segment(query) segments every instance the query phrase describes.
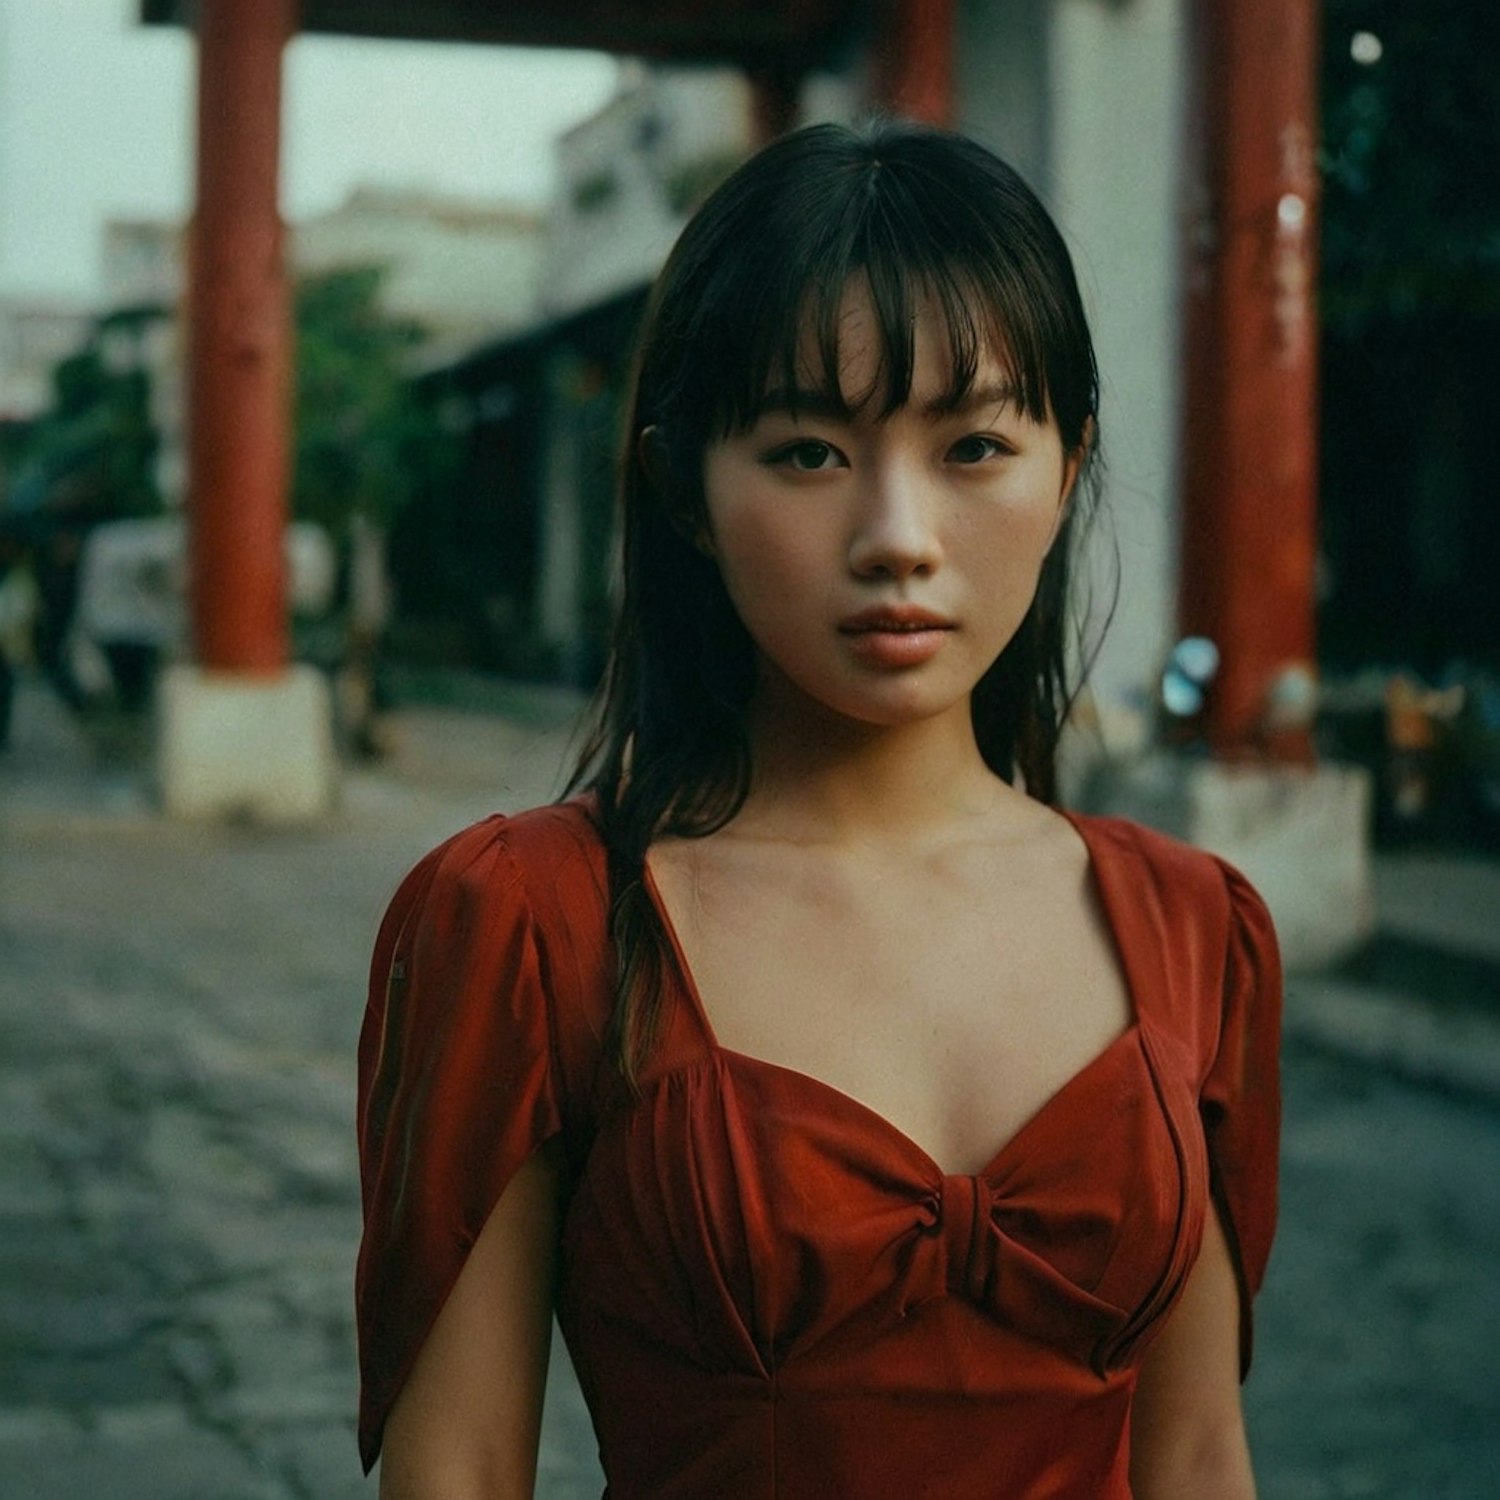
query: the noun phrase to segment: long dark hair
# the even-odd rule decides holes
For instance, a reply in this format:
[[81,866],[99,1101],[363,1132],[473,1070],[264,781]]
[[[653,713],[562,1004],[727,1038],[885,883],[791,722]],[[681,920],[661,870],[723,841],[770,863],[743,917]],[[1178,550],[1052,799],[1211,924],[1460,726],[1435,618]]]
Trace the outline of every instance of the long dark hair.
[[[646,850],[661,835],[701,837],[728,823],[745,801],[752,771],[744,712],[755,684],[755,652],[711,559],[692,542],[704,529],[703,464],[710,442],[753,425],[768,389],[808,394],[807,349],[815,335],[817,397],[840,405],[838,318],[851,277],[863,278],[881,340],[884,413],[905,403],[913,376],[915,311],[930,308],[943,320],[952,363],[949,400],[961,402],[987,352],[1003,361],[1025,415],[1056,422],[1065,450],[1092,466],[1099,385],[1093,349],[1068,250],[1040,202],[1016,173],[982,147],[953,133],[883,122],[860,130],[821,124],[792,133],[758,153],[720,186],[686,226],[652,292],[640,338],[621,461],[622,589],[609,666],[570,789],[591,791],[609,859],[613,928],[621,964],[614,1044],[625,1077],[634,1087],[657,1038],[666,936],[644,883]],[[972,714],[978,746],[990,769],[1045,801],[1056,799],[1056,741],[1071,701],[1066,603],[1071,547],[1092,506],[1095,487],[1087,475],[1079,482],[1018,632],[973,691]]]

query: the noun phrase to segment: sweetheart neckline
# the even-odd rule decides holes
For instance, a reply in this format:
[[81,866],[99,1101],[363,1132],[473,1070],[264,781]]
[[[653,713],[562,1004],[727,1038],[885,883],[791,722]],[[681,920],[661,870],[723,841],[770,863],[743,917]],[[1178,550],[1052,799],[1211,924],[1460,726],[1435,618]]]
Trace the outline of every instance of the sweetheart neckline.
[[1063,1098],[1109,1062],[1130,1043],[1138,1040],[1138,1024],[1133,1020],[1054,1090],[981,1167],[974,1171],[949,1172],[922,1145],[880,1111],[832,1083],[804,1071],[710,1041],[711,1054],[736,1065],[778,1075],[832,1097],[844,1109],[869,1119],[881,1132],[895,1140],[902,1149],[920,1161],[935,1186],[939,1179],[982,1178],[992,1189],[997,1187],[1008,1159],[1060,1105]]
[[[880,1128],[908,1152],[920,1158],[930,1172],[941,1178],[979,1177],[991,1181],[1006,1158],[1065,1094],[1115,1053],[1129,1038],[1141,1038],[1140,988],[1126,946],[1121,942],[1109,884],[1101,878],[1095,846],[1079,817],[1058,808],[1084,846],[1091,880],[1124,984],[1130,1009],[1130,1020],[1110,1041],[1058,1084],[976,1172],[948,1172],[926,1148],[883,1113],[847,1091],[804,1070],[722,1045],[648,860],[642,862],[644,888],[666,936],[679,982],[695,1013],[713,1055],[793,1078],[814,1086],[877,1123]],[[1149,1067],[1149,1050],[1142,1044],[1142,1057]]]

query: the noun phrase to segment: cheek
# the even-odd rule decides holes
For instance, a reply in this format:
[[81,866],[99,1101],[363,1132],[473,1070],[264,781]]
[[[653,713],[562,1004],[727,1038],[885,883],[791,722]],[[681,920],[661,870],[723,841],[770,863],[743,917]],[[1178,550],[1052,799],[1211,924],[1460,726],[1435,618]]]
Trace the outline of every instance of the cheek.
[[826,554],[815,533],[815,528],[777,508],[746,505],[723,508],[715,523],[715,551],[728,592],[742,613],[753,612],[757,605],[780,604],[806,597],[809,587],[826,572]]
[[958,555],[966,560],[966,569],[974,574],[989,574],[998,586],[1007,589],[1024,584],[1038,573],[1047,555],[1055,530],[1057,511],[1053,506],[1038,504],[1020,504],[981,509],[970,514],[954,538]]

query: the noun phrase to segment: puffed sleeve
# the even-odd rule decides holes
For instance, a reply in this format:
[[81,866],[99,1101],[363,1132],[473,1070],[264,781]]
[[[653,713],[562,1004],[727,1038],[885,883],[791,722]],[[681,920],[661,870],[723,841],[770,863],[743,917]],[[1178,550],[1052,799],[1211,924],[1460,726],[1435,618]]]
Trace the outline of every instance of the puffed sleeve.
[[1223,1007],[1216,1048],[1199,1098],[1211,1165],[1213,1196],[1224,1225],[1239,1282],[1241,1375],[1249,1371],[1252,1339],[1251,1299],[1263,1281],[1276,1223],[1280,1115],[1279,1046],[1283,979],[1274,929],[1264,903],[1242,875],[1225,864],[1230,904],[1229,934],[1224,973]]
[[538,1146],[561,1129],[553,1077],[551,1025],[522,871],[507,847],[504,818],[494,817],[457,835],[422,860],[398,889],[378,933],[358,1058],[358,1121],[364,1230],[355,1282],[361,1387],[359,1443],[365,1470],[375,1463],[387,1415],[477,1236],[512,1175]]

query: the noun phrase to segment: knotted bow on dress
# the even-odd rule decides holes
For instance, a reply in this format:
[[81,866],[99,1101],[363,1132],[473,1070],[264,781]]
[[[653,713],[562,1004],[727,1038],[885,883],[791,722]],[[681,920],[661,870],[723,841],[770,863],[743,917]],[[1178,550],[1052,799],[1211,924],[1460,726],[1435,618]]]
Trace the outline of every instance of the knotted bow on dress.
[[1129,1322],[1128,1313],[1092,1295],[1027,1246],[1023,1238],[1028,1214],[1008,1214],[1002,1196],[983,1175],[945,1175],[938,1190],[928,1195],[921,1218],[924,1230],[941,1246],[946,1291],[984,1308],[994,1318],[1028,1329],[1102,1372],[1110,1350]]

